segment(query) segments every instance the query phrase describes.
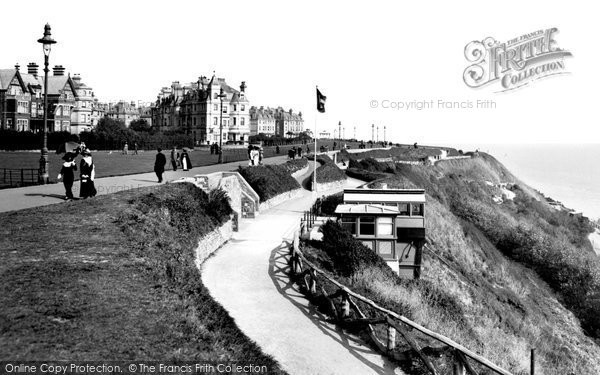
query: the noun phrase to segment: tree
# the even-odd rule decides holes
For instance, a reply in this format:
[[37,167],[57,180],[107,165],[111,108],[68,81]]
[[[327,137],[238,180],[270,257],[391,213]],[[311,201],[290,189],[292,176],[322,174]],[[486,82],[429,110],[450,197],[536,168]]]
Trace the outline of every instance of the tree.
[[129,128],[137,132],[149,132],[152,128],[150,124],[144,119],[139,119],[131,122]]

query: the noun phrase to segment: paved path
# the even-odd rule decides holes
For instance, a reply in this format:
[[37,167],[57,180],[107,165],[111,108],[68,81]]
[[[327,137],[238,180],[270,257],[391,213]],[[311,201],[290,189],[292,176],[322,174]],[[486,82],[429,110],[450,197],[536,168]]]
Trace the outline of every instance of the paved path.
[[[65,191],[62,183],[57,184],[41,185],[0,190],[0,212],[11,211],[40,206],[64,202]],[[155,173],[143,173],[139,174],[100,178],[95,179],[95,185],[99,195],[108,194],[131,189],[150,186],[158,186],[157,179]],[[194,168],[186,172],[180,169],[176,171],[167,170],[163,176],[163,181],[174,180],[183,177],[210,173],[218,171],[227,171],[236,170],[239,165],[247,166],[247,161],[236,162],[199,167]],[[265,164],[281,164],[287,160],[287,156],[279,156],[264,159]],[[76,181],[73,187],[73,192],[76,197],[79,195],[79,182]]]
[[[287,261],[288,252],[287,241],[291,241],[293,232],[298,228],[303,211],[309,208],[313,201],[312,192],[303,191],[303,195],[262,213],[255,219],[242,219],[239,232],[213,256],[204,263],[201,277],[214,299],[224,306],[241,330],[261,347],[265,353],[272,355],[289,374],[403,374],[394,365],[356,339],[343,334],[335,325],[326,323],[324,317],[300,294],[287,275],[289,268]],[[363,182],[349,178],[346,187],[355,187]]]

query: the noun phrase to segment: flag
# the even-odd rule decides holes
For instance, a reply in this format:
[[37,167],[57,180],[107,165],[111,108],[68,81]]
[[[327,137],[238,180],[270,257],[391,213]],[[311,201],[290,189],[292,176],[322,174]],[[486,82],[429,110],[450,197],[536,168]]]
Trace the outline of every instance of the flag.
[[317,95],[317,108],[318,112],[323,113],[325,113],[325,106],[326,96],[325,96],[320,92],[318,88],[316,89]]

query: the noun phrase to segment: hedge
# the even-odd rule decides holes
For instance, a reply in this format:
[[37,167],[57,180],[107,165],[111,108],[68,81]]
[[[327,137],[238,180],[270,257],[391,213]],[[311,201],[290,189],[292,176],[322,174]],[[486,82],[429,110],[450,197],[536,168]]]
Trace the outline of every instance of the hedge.
[[271,198],[283,193],[300,188],[300,184],[292,177],[289,166],[285,165],[273,165],[257,166],[242,168],[241,165],[238,170],[242,177],[247,181],[260,197],[260,201],[264,202]]

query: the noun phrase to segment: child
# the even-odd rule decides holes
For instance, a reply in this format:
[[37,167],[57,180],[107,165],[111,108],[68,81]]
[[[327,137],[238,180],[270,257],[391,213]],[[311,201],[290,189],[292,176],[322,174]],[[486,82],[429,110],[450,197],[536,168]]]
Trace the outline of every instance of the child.
[[76,164],[74,161],[75,154],[68,152],[63,158],[65,161],[62,166],[61,170],[58,176],[59,181],[62,177],[66,193],[65,200],[70,200],[74,198],[72,191],[72,188],[74,180],[74,172],[78,170]]

